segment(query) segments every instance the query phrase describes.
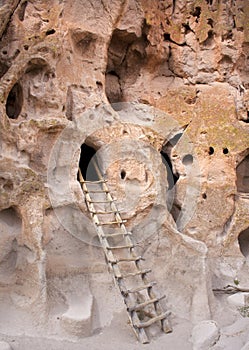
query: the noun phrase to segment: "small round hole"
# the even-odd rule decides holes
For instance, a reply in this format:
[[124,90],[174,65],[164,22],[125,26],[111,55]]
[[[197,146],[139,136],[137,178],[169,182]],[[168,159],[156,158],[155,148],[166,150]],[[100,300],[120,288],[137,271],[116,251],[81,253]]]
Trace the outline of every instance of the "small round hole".
[[193,156],[190,154],[188,154],[184,156],[182,160],[182,162],[185,166],[190,165],[193,163]]
[[48,30],[46,32],[46,36],[54,34],[56,31],[53,29]]
[[229,152],[227,148],[224,148],[223,150],[223,154],[228,154]]
[[209,155],[215,154],[214,153],[214,148],[213,147],[209,147],[209,153],[208,151]]
[[206,199],[207,197],[206,193],[203,193],[202,196],[203,199]]
[[121,179],[125,179],[126,175],[126,174],[125,170],[122,170],[120,174]]

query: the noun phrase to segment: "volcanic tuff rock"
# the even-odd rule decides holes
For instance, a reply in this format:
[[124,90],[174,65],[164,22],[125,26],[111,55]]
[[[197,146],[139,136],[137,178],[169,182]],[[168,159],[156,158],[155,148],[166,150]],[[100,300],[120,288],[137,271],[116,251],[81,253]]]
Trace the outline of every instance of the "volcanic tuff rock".
[[[79,330],[86,321],[85,335],[98,333],[123,307],[106,269],[105,261],[92,223],[89,218],[77,177],[79,161],[85,155],[80,146],[85,143],[96,150],[102,170],[109,180],[109,185],[128,221],[128,226],[153,272],[160,289],[167,294],[166,304],[170,307],[176,324],[185,318],[195,324],[206,319],[220,319],[219,327],[235,321],[239,314],[229,309],[226,299],[216,297],[211,289],[221,288],[238,278],[240,286],[247,287],[249,247],[249,130],[249,24],[249,3],[245,0],[165,0],[96,0],[4,1],[0,1],[0,150],[0,300],[1,304],[0,331],[4,334],[22,334],[22,324],[11,325],[14,315],[23,316],[26,334],[33,334],[33,316],[41,334],[70,339],[80,336],[71,330],[74,321],[66,322],[64,317],[77,309],[71,302],[77,288],[83,287],[87,297],[78,304],[86,306],[87,318],[78,322]],[[101,298],[99,286],[109,301],[109,308]],[[70,289],[65,288],[68,281]]]

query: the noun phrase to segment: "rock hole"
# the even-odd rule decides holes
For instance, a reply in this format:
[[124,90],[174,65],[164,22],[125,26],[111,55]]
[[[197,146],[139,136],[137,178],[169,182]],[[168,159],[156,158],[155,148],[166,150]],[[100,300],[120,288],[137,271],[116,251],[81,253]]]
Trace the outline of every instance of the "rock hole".
[[207,38],[203,43],[204,46],[207,47],[212,45],[213,44],[214,34],[213,30],[209,30],[208,32],[208,36]]
[[174,173],[173,170],[173,168],[171,160],[167,153],[166,153],[163,151],[160,152],[162,159],[162,161],[165,166],[167,171],[167,175],[168,187],[169,190],[173,188],[179,178],[179,175]]
[[246,123],[249,123],[249,111],[247,111],[247,119],[243,119],[242,121]]
[[51,29],[46,31],[46,36],[54,34],[56,32],[55,29]]
[[81,153],[80,158],[79,165],[83,178],[88,181],[94,181],[99,180],[99,177],[96,170],[95,165],[96,164],[98,165],[96,154],[96,150],[92,147],[88,145],[84,142],[81,147]]
[[27,1],[23,2],[20,6],[20,8],[18,12],[18,17],[20,21],[23,21],[25,16],[25,13],[27,5]]
[[6,112],[8,117],[12,119],[17,119],[21,112],[23,103],[23,91],[21,85],[18,83],[16,83],[11,90],[8,96],[6,103]]
[[83,31],[80,29],[75,29],[71,34],[75,50],[79,55],[87,57],[90,56],[94,55],[97,38],[97,35],[91,32],[87,31]]
[[210,155],[213,155],[214,153],[214,149],[212,146],[210,147],[209,148],[208,154]]
[[227,65],[226,66],[234,64],[233,63],[233,62],[230,56],[226,55],[225,54],[219,62],[221,64]]
[[223,154],[228,154],[229,152],[230,151],[226,148],[223,149]]
[[213,27],[214,22],[213,19],[209,18],[208,18],[207,22],[211,27],[212,29]]
[[8,65],[2,62],[0,62],[0,78],[4,76],[4,74],[8,71],[9,67],[7,66]]
[[26,49],[26,52],[29,48],[29,46],[28,45],[24,45],[23,47],[25,51]]
[[98,81],[96,81],[96,85],[99,90],[102,90],[103,86],[102,82]]
[[190,154],[188,154],[184,156],[182,160],[182,163],[186,166],[188,166],[192,164],[193,162],[193,156]]
[[22,222],[14,207],[10,207],[1,211],[0,212],[0,221],[3,222],[10,227],[18,228],[18,232],[19,231],[21,230]]
[[146,26],[144,25],[142,29],[142,35],[138,38],[134,33],[124,30],[114,29],[108,50],[108,59],[106,72],[105,93],[110,103],[116,103],[124,101],[125,97],[124,91],[124,87],[128,88],[136,82],[140,74],[140,71],[144,64],[147,57],[146,48],[148,44],[146,33]]
[[190,14],[192,14],[192,16],[196,17],[196,20],[195,20],[198,24],[201,13],[201,7],[197,6],[198,7],[195,7],[194,11]]
[[203,199],[206,199],[207,197],[206,193],[203,193],[202,196]]
[[245,193],[249,193],[249,155],[247,155],[240,163],[237,167],[236,169],[237,181],[236,179],[237,191],[240,192]]
[[185,33],[186,34],[190,33],[191,31],[192,33],[192,30],[189,25],[190,24],[185,23],[181,25],[184,27]]
[[7,180],[3,186],[3,189],[7,191],[12,191],[14,187],[13,182],[11,180]]
[[164,41],[171,41],[171,38],[169,33],[164,33],[163,38],[164,36]]
[[124,180],[126,176],[126,171],[125,170],[121,170],[120,175],[121,179]]
[[238,237],[238,241],[241,253],[242,253],[244,257],[248,258],[249,254],[249,228],[247,228],[240,233]]

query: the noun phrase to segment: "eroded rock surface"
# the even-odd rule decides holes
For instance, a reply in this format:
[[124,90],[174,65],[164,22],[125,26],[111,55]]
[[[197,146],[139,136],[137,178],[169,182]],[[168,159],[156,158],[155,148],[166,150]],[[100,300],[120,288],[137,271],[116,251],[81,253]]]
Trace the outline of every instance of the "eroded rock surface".
[[[107,291],[112,282],[76,176],[80,159],[88,156],[81,144],[92,147],[98,158],[100,166],[135,238],[141,252],[146,258],[147,267],[152,267],[160,290],[167,294],[166,304],[171,308],[176,324],[187,319],[194,325],[206,319],[219,319],[221,328],[242,315],[230,309],[226,300],[213,294],[212,289],[221,288],[238,278],[240,285],[248,288],[249,226],[249,147],[249,59],[249,1],[190,0],[184,1],[127,0],[123,1],[55,0],[51,1],[0,1],[0,151],[0,302],[10,304],[8,319],[19,312],[35,318],[42,334],[69,339],[99,333],[122,308],[114,291],[105,292],[109,297],[114,294],[114,302],[108,313],[109,321],[101,313],[102,302],[94,300],[100,293],[96,281],[100,280],[103,290]],[[81,320],[74,317],[77,307],[76,298],[79,307],[87,306]],[[83,292],[71,298],[73,288],[81,289],[86,291],[86,300]],[[3,314],[1,329],[8,334]],[[17,322],[13,331],[19,334],[22,328]],[[65,289],[66,281],[70,281],[70,292]],[[25,328],[33,336],[32,326]]]

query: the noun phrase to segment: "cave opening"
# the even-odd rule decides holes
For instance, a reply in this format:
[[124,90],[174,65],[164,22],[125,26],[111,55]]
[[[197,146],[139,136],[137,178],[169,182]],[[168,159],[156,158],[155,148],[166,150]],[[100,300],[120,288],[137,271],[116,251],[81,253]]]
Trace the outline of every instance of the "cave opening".
[[248,258],[249,254],[249,226],[248,228],[244,230],[239,234],[238,239],[240,250],[244,257]]
[[148,44],[146,33],[147,29],[145,21],[142,26],[142,32],[140,37],[138,37],[133,33],[126,30],[116,29],[113,31],[108,50],[108,58],[105,77],[106,78],[105,85],[105,93],[110,104],[113,104],[122,102],[126,100],[126,90],[132,85],[133,85],[140,76],[140,72],[147,59],[147,55],[146,48]]
[[23,93],[21,85],[18,83],[16,83],[12,88],[7,98],[6,105],[6,112],[8,117],[12,119],[17,119],[21,112],[23,104]]
[[90,146],[85,143],[83,143],[81,147],[81,151],[79,165],[84,180],[89,181],[95,181],[99,180],[99,177],[96,170],[96,165],[98,166],[97,156],[96,155],[96,150],[92,147]]
[[173,167],[170,156],[171,154],[172,149],[177,143],[183,134],[181,131],[180,133],[178,133],[173,137],[167,141],[167,142],[162,148],[161,152],[160,152],[162,159],[162,161],[165,166],[167,171],[168,189],[170,190],[174,187],[176,183],[179,178],[179,174],[174,172],[173,169]]
[[249,155],[247,155],[239,164],[236,169],[237,181],[236,179],[237,191],[240,192],[245,193],[249,193]]
[[171,160],[168,154],[163,151],[160,152],[162,159],[162,161],[166,168],[167,172],[168,189],[170,190],[171,189],[175,186],[176,183],[179,178],[179,175],[174,173],[173,170],[173,168]]
[[125,170],[121,170],[120,175],[120,176],[123,181],[126,177],[126,171]]
[[188,166],[192,164],[193,162],[193,156],[191,154],[187,154],[183,157],[182,162],[185,166]]

